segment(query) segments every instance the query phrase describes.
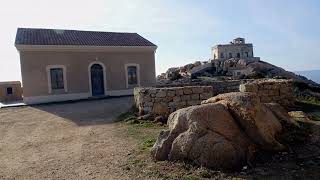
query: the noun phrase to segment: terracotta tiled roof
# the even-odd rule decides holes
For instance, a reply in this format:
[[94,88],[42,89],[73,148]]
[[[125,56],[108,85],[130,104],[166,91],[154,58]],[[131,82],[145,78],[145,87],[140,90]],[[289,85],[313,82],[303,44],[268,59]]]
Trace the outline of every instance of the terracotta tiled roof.
[[27,28],[18,28],[16,36],[15,44],[18,45],[63,45],[86,46],[157,46],[138,34],[136,33],[129,33],[107,32],[86,31],[70,30],[43,29]]

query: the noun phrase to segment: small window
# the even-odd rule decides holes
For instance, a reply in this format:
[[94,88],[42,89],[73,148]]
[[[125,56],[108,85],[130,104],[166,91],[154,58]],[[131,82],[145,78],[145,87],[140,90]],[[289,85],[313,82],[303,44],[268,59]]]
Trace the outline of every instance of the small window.
[[8,95],[12,95],[13,93],[13,88],[11,87],[7,87],[6,90],[6,94]]
[[232,58],[233,57],[231,52],[230,54],[229,52],[229,58]]
[[224,58],[224,53],[220,53],[221,58]]
[[127,75],[128,79],[128,85],[137,85],[138,83],[137,71],[137,67],[135,66],[128,66],[127,69],[128,77]]
[[237,53],[237,58],[240,58],[240,53]]
[[50,69],[51,85],[52,90],[55,90],[64,89],[64,85],[63,70],[62,68],[53,68],[51,69]]
[[247,52],[245,52],[247,58],[248,56],[249,58],[249,53]]
[[214,54],[214,59],[216,59],[216,54]]

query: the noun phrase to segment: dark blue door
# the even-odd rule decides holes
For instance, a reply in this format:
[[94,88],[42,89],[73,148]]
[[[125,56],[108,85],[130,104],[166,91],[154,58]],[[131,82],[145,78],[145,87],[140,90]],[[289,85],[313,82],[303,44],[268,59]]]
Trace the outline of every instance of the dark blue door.
[[98,64],[95,64],[91,66],[91,82],[92,92],[92,96],[100,96],[104,95],[104,83],[103,68],[102,66]]

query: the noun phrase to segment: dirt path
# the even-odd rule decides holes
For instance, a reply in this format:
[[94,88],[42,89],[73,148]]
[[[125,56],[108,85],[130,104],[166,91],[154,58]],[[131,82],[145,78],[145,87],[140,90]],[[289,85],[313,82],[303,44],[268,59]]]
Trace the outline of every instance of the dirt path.
[[120,166],[125,160],[125,156],[131,151],[136,142],[118,137],[121,130],[113,121],[117,115],[128,110],[132,105],[132,97],[125,97],[123,98],[118,98],[90,101],[84,101],[73,103],[54,104],[37,106],[0,109],[0,179],[130,179],[123,172]]

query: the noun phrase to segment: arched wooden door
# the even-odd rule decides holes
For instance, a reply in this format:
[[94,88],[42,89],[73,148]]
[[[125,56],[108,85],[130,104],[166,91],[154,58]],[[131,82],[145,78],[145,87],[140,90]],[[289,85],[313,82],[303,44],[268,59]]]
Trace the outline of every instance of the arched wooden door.
[[93,64],[90,69],[91,76],[91,80],[92,96],[100,96],[105,95],[104,82],[103,67],[101,65],[97,64]]

